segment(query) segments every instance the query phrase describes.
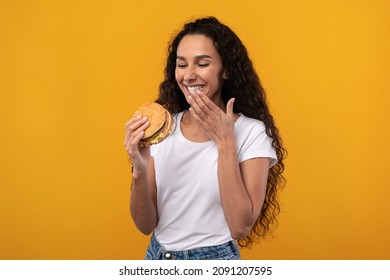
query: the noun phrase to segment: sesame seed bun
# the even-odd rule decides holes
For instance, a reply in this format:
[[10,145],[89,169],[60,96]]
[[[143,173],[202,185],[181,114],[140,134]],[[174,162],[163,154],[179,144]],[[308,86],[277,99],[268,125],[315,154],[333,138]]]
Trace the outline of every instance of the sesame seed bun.
[[159,104],[154,102],[149,102],[144,104],[135,111],[134,116],[138,116],[147,117],[150,124],[147,130],[145,130],[145,134],[138,144],[142,147],[148,146],[162,142],[165,139],[172,133],[174,126],[173,118],[169,112],[163,107]]
[[147,102],[140,107],[135,111],[134,116],[138,116],[147,117],[150,124],[148,128],[144,131],[145,133],[142,139],[145,139],[150,137],[160,130],[164,124],[165,122],[166,115],[165,110],[160,104],[153,102]]

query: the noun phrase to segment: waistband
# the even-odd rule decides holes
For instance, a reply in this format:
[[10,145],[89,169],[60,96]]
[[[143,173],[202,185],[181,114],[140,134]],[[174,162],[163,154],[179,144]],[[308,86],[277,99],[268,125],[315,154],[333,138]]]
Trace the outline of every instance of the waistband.
[[162,260],[172,260],[176,259],[181,260],[198,260],[227,259],[240,259],[240,255],[237,244],[233,240],[220,245],[202,247],[186,250],[180,251],[176,251],[166,250],[158,241],[153,233],[151,239],[147,253],[151,259]]

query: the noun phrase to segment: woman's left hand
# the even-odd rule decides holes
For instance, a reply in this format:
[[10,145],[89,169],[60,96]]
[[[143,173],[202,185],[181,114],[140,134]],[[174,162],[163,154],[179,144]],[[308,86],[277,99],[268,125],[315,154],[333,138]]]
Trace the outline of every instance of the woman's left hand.
[[227,140],[228,141],[234,139],[234,117],[233,108],[234,98],[231,98],[228,102],[226,106],[226,113],[222,110],[203,93],[199,91],[194,91],[196,92],[191,93],[189,97],[191,106],[190,111],[193,117],[201,124],[209,138],[214,141],[218,145],[222,143]]

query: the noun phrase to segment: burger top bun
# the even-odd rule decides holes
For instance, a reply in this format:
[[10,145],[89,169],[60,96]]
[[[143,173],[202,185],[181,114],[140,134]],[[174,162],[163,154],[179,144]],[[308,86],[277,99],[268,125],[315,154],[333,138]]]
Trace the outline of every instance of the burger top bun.
[[139,144],[141,147],[150,146],[159,143],[163,141],[173,132],[174,126],[175,125],[172,117],[170,113],[166,110],[165,111],[165,116],[166,114],[165,122],[161,129],[152,136],[148,138],[142,139],[140,140]]
[[165,122],[166,118],[166,111],[160,104],[153,102],[147,102],[140,107],[135,111],[134,116],[138,116],[147,117],[150,124],[149,127],[143,132],[145,133],[142,139],[145,139],[150,137],[160,130],[163,126]]

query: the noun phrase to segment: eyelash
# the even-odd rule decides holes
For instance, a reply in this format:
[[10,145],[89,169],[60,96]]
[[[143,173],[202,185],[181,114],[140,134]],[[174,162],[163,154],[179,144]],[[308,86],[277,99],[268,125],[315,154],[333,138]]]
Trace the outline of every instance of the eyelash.
[[[209,63],[202,63],[198,64],[198,66],[203,68],[209,66]],[[178,69],[179,68],[184,68],[188,66],[185,64],[177,64]]]

